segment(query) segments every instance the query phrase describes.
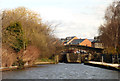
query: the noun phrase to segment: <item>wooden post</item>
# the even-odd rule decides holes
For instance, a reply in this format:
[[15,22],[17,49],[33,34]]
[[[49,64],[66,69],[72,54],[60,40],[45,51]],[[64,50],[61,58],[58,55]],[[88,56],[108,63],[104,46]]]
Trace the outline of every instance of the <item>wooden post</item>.
[[67,55],[67,62],[70,62],[70,57],[68,52]]
[[117,51],[117,61],[119,65],[119,55]]
[[56,65],[59,61],[59,55],[55,55],[55,63]]
[[103,62],[103,54],[102,56],[102,64]]
[[114,65],[114,56],[112,54],[112,62]]

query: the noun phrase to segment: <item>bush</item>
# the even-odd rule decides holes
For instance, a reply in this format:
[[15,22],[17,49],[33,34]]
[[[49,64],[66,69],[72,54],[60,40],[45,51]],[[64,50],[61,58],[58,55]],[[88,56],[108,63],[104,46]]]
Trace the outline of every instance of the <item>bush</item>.
[[27,61],[29,65],[32,65],[36,60],[36,58],[37,60],[40,54],[40,52],[36,46],[27,46],[26,50],[22,49],[19,53],[18,51],[18,56],[21,60],[22,58],[22,61],[26,63]]
[[[16,54],[18,58],[19,57],[18,63],[23,64],[22,61],[25,62],[29,62],[29,64],[32,64],[38,57],[41,58],[50,58],[54,54],[60,52],[59,47],[57,42],[56,44],[56,40],[58,43],[58,39],[57,39],[52,35],[52,31],[50,27],[51,26],[47,24],[42,22],[40,17],[39,14],[36,13],[30,10],[23,7],[21,7],[14,9],[4,10],[2,16],[3,14],[2,21],[2,36],[3,34],[2,44],[8,45],[11,49],[12,47],[15,52],[16,50]],[[14,63],[13,65],[15,65]]]
[[0,50],[2,50],[2,67],[8,67],[12,66],[15,61],[16,63],[17,58],[16,60],[16,55],[15,51],[6,45],[3,45],[1,49]]
[[[3,43],[10,45],[8,46],[12,48],[17,52],[19,52],[23,47],[24,49],[24,45],[26,45],[27,42],[25,41],[23,35],[24,37],[23,29],[20,23],[16,22],[17,23],[14,23],[10,25],[6,28],[4,30],[2,34],[3,34]],[[27,46],[25,46],[25,47],[26,47]]]

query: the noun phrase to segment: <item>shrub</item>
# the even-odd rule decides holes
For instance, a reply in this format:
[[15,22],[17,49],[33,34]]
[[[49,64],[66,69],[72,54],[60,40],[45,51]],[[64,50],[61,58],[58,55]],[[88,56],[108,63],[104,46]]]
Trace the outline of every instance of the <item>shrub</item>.
[[2,67],[9,67],[13,65],[13,64],[17,59],[16,60],[16,55],[15,51],[6,45],[4,46],[2,46]]

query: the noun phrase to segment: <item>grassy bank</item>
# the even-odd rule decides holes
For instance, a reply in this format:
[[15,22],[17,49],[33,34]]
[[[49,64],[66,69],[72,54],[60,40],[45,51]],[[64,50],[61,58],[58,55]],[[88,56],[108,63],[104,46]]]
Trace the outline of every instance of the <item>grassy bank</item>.
[[55,64],[55,60],[46,58],[41,58],[43,59],[37,59],[34,64]]
[[44,58],[40,58],[42,59],[37,59],[36,62],[56,62],[52,59]]
[[[54,60],[46,58],[41,58],[43,59],[37,59],[33,65],[25,65],[23,68],[23,69],[36,66],[36,65],[45,64],[56,64]],[[2,67],[1,66],[0,71],[11,71],[18,70],[18,66],[12,66],[10,67]]]

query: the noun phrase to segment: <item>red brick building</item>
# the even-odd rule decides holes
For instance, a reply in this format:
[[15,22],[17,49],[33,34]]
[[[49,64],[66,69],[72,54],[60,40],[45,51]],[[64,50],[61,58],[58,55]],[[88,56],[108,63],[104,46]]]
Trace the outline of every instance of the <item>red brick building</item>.
[[66,37],[65,39],[61,39],[63,43],[63,45],[79,45],[91,47],[92,45],[92,43],[90,43],[94,40],[92,39],[88,40],[90,39],[79,39],[75,36],[71,36],[73,37]]
[[92,45],[91,41],[87,39],[77,39],[73,40],[70,44],[74,45],[78,45],[91,47]]

